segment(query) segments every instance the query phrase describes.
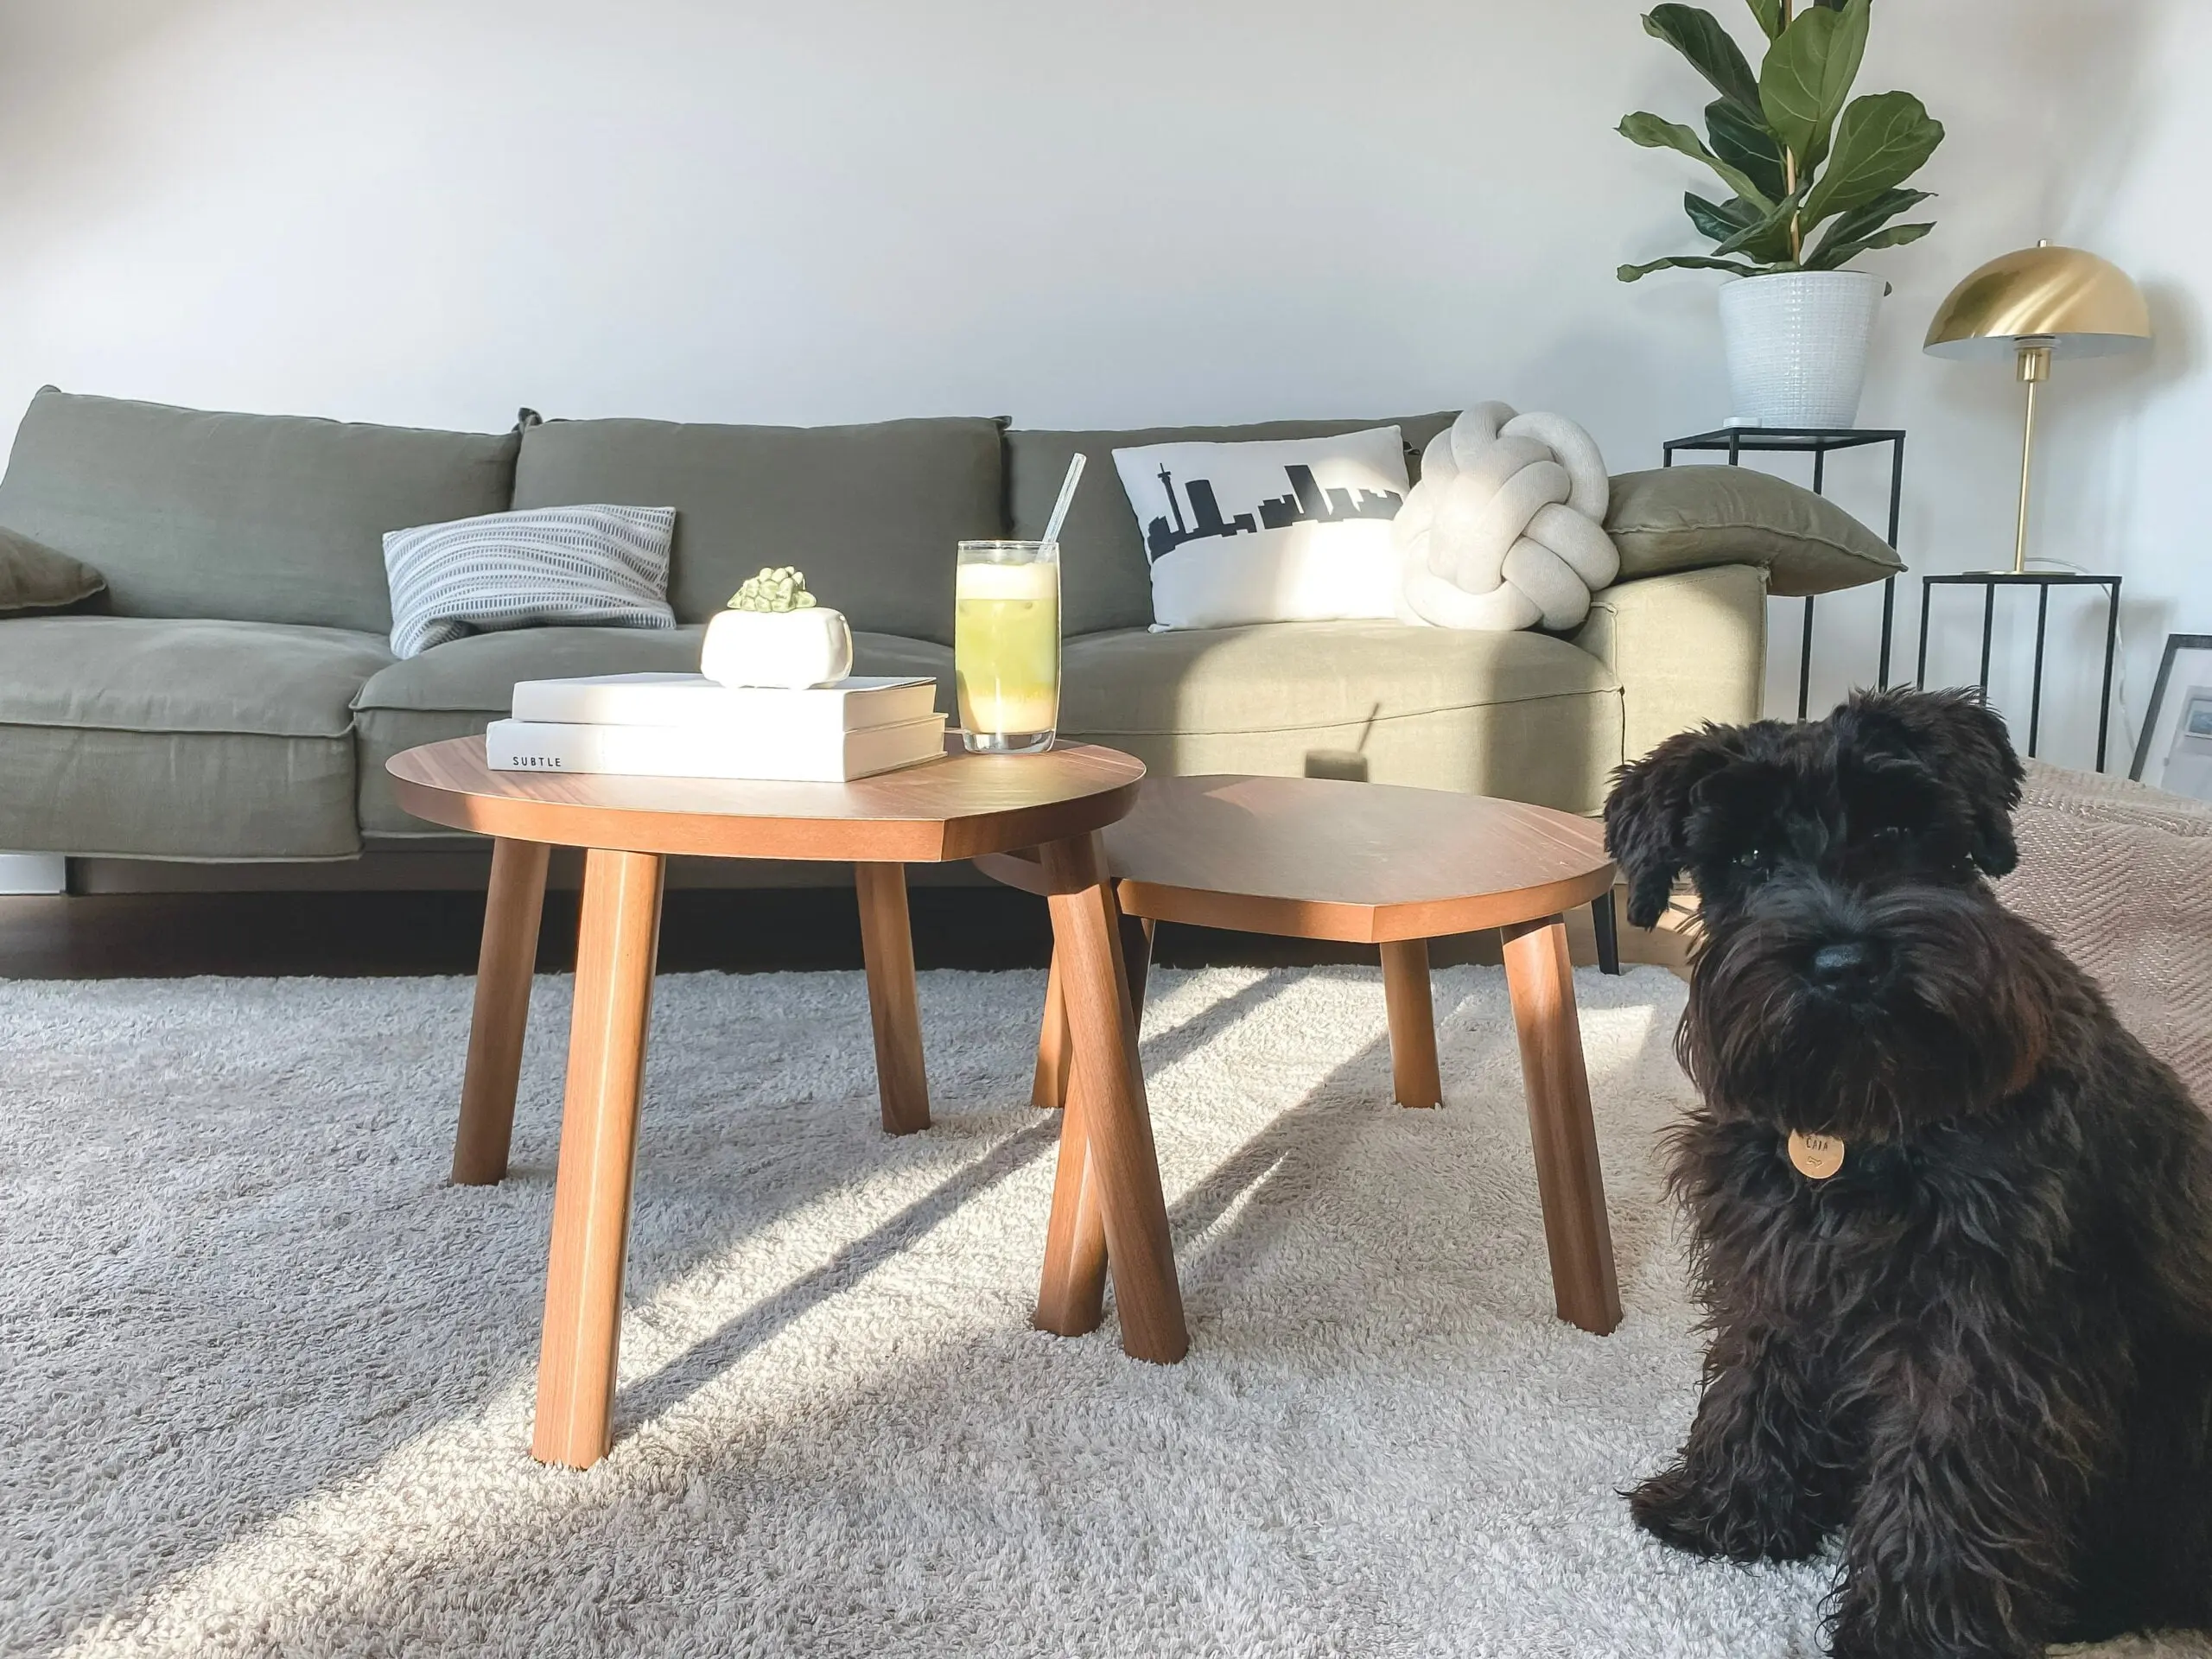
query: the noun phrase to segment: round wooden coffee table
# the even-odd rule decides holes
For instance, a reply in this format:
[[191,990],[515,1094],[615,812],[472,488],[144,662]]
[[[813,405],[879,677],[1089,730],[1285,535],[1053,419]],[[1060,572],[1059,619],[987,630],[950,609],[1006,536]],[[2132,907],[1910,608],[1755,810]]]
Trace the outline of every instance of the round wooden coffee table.
[[[1601,1335],[1617,1327],[1621,1313],[1567,949],[1565,913],[1610,893],[1615,871],[1597,823],[1541,807],[1452,792],[1300,778],[1222,775],[1147,779],[1134,810],[1103,836],[1119,910],[1125,969],[1140,1019],[1151,924],[1158,921],[1380,946],[1397,1100],[1408,1106],[1435,1107],[1442,1102],[1427,955],[1429,938],[1498,929],[1518,1033],[1556,1305],[1561,1318]],[[1077,1231],[1050,1240],[1046,1292],[1084,1309],[1102,1300],[1110,1245],[1092,1208],[1071,1205]],[[1060,987],[1075,983],[1057,957],[1039,1054],[1035,1099],[1057,1107],[1082,1069]],[[1042,866],[1033,857],[999,855],[976,861],[991,875],[1035,892],[1050,888]],[[1069,1160],[1069,1128],[1063,1128],[1063,1166]]]
[[[505,1175],[550,846],[588,849],[532,1448],[539,1459],[588,1467],[608,1449],[639,1097],[667,855],[851,861],[856,871],[883,1124],[893,1134],[926,1128],[929,1115],[903,866],[1027,850],[1039,890],[1049,890],[1062,996],[1083,1079],[1066,1123],[1048,1243],[1101,1225],[1110,1252],[1125,1350],[1139,1357],[1172,1363],[1188,1349],[1110,892],[1105,881],[1097,832],[1130,810],[1145,768],[1129,755],[1076,744],[1033,757],[965,755],[952,739],[944,761],[849,784],[760,783],[490,771],[480,737],[410,749],[387,762],[399,803],[417,817],[497,837],[454,1166],[456,1182],[493,1183]],[[1064,1332],[1064,1293],[1048,1270],[1038,1322]]]

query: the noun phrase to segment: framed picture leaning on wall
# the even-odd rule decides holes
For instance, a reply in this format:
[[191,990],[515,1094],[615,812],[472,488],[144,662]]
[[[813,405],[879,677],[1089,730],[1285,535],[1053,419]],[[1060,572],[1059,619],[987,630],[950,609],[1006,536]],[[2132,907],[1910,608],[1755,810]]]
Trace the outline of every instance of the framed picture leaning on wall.
[[2212,634],[2174,634],[2168,637],[2144,731],[2129,774],[2135,780],[2195,799],[2212,801]]

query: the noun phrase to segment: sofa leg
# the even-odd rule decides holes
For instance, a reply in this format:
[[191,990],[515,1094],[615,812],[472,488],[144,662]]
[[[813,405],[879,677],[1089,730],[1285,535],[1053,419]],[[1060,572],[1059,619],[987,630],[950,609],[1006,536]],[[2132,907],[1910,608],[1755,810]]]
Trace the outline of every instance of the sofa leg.
[[500,839],[495,842],[452,1173],[455,1185],[493,1185],[505,1178],[550,852],[545,844]]
[[1604,974],[1618,976],[1624,972],[1619,952],[1618,935],[1614,894],[1610,889],[1592,902],[1591,906],[1599,965]]

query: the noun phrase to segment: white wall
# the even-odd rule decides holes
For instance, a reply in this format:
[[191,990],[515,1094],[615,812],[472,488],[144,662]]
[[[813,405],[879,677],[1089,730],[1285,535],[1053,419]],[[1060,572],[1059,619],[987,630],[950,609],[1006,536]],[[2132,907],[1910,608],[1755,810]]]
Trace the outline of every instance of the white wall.
[[[1027,425],[1396,412],[1498,397],[1582,417],[1618,469],[1656,463],[1660,439],[1726,415],[1710,277],[1674,275],[1623,289],[1612,267],[1687,245],[1676,205],[1689,165],[1631,148],[1609,129],[1631,106],[1688,115],[1705,94],[1621,0],[1215,0],[1072,6],[1022,0],[470,3],[467,0],[10,0],[0,4],[0,410],[17,410],[40,383],[213,406],[498,429],[525,402],[550,413],[819,422],[939,411],[1008,413]],[[1917,341],[1936,300],[1973,264],[2044,235],[2104,251],[2145,283],[2162,335],[2152,360],[2067,369],[2050,401],[2042,550],[2127,575],[2130,709],[2139,721],[2158,642],[2169,629],[2212,630],[2212,568],[2196,505],[2212,433],[2212,383],[2202,360],[2208,242],[2190,96],[2212,60],[2212,10],[2198,0],[1948,0],[1881,8],[1864,87],[1916,91],[1952,130],[1926,180],[1942,194],[1939,235],[1880,262],[1896,283],[1862,420],[1910,427],[1905,553],[1922,569],[1986,565],[2008,549],[2017,404],[2003,373],[1922,358]],[[2097,624],[2060,607],[2045,752],[2087,755]],[[1871,595],[1848,596],[1824,629],[1819,696],[1872,675]],[[1931,678],[1972,673],[1971,601],[1957,599]],[[1794,606],[1780,607],[1772,707],[1794,699]],[[1838,464],[1836,493],[1877,518],[1878,467]],[[1917,598],[1903,604],[1905,671]],[[1709,0],[1749,35],[1738,0]]]

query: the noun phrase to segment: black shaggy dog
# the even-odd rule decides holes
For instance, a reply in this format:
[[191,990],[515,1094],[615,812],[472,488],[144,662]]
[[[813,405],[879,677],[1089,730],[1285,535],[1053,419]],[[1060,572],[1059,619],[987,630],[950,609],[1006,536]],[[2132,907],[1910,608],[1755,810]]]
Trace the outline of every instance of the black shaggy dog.
[[1630,919],[1650,926],[1684,869],[1700,893],[1702,933],[1678,1049],[1705,1099],[1673,1144],[1673,1181],[1693,1224],[1695,1277],[1711,1338],[1700,1403],[1680,1461],[1630,1494],[1636,1521],[1667,1544],[1732,1560],[1805,1559],[1840,1536],[1840,1569],[1827,1611],[1831,1651],[1847,1659],[2005,1659],[2133,1630],[2212,1626],[2212,1127],[2173,1074],[2119,1026],[2099,989],[2039,930],[1999,906],[1985,880],[2018,862],[2010,819],[2024,777],[2000,719],[1968,694],[1862,694],[1816,725],[1763,724],[1681,734],[1623,772],[1605,814],[1610,843],[1631,886]]

